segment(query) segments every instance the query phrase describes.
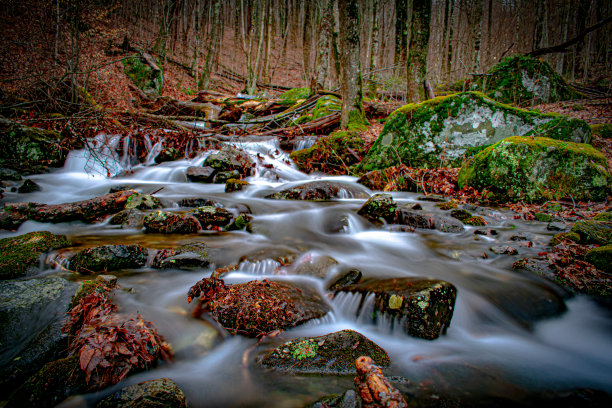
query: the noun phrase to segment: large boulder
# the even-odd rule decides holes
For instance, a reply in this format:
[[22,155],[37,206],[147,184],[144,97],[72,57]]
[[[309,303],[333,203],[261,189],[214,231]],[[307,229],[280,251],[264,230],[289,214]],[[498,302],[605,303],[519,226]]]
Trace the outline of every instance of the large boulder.
[[66,236],[53,234],[47,231],[36,231],[15,237],[0,239],[0,279],[11,279],[24,276],[38,270],[40,263],[40,256],[51,250],[67,247],[73,244]]
[[597,248],[592,249],[585,254],[585,260],[604,272],[608,274],[612,274],[612,243],[604,246]]
[[604,155],[589,145],[562,141],[541,137],[527,137],[513,136],[505,139],[477,154],[463,166],[458,175],[458,184],[460,188],[468,185],[481,191],[485,189],[498,195],[505,200],[524,200],[530,202],[541,202],[559,197],[571,196],[580,201],[604,201],[609,191],[610,175]]
[[369,196],[365,190],[358,189],[348,184],[330,181],[315,181],[294,186],[273,194],[267,196],[264,198],[271,199],[296,200],[319,201],[327,201],[340,198],[365,198]]
[[591,244],[600,245],[606,245],[612,243],[612,221],[588,220],[583,220],[576,223],[571,229],[571,233],[577,234],[578,243],[587,245]]
[[365,297],[372,294],[375,296],[374,303],[371,310],[358,310],[359,315],[368,315],[375,323],[383,314],[396,319],[396,323],[409,335],[431,340],[436,338],[445,333],[450,324],[453,313],[457,290],[453,285],[445,281],[420,278],[395,278],[389,279],[367,281],[343,287],[336,292],[335,297],[340,293],[352,293]]
[[321,317],[327,313],[330,309],[324,299],[313,289],[303,286],[298,287],[288,282],[276,282],[265,280],[225,286],[222,280],[211,278],[200,281],[189,290],[189,299],[199,298],[202,303],[202,310],[208,310],[214,319],[233,334],[239,334],[250,337],[258,337],[277,330],[285,330],[302,324],[312,319]]
[[144,218],[143,223],[146,232],[151,233],[163,233],[167,234],[178,233],[183,234],[196,233],[200,231],[201,227],[197,219],[191,215],[161,211],[157,211],[148,215]]
[[22,349],[27,345],[28,341],[66,311],[74,290],[74,285],[61,277],[46,278],[26,280],[6,281],[0,282],[0,344],[2,345],[0,355],[0,365],[4,365]]
[[168,407],[187,408],[186,398],[182,390],[177,386],[175,382],[168,378],[161,378],[143,382],[126,387],[107,397],[97,404],[95,408],[157,408]]
[[554,114],[546,114],[523,110],[499,103],[480,93],[466,92],[436,98],[416,104],[409,104],[395,111],[388,119],[381,133],[372,147],[359,165],[359,170],[364,172],[382,169],[402,163],[412,167],[436,167],[443,165],[458,167],[466,156],[470,156],[487,146],[514,135],[537,135],[587,144],[591,138],[591,129],[584,121]]
[[148,253],[147,249],[137,244],[131,245],[108,245],[84,249],[75,255],[70,261],[69,267],[76,272],[84,274],[90,274],[102,271],[108,271],[133,268],[140,268],[146,264]]
[[490,97],[501,102],[523,106],[554,102],[564,100],[576,99],[582,96],[570,87],[568,83],[552,68],[548,62],[535,58],[523,55],[516,55],[504,59],[490,69],[486,75],[480,77],[471,85],[471,89],[481,91]]
[[361,334],[352,330],[344,330],[314,338],[299,338],[282,344],[264,356],[259,362],[264,367],[292,373],[341,374],[356,374],[355,360],[361,356],[370,356],[379,367],[386,367],[390,365],[390,359],[385,350]]
[[216,173],[233,171],[235,170],[239,172],[241,176],[246,177],[251,175],[254,169],[255,164],[248,153],[230,146],[224,146],[219,152],[211,154],[206,158],[202,165],[204,167],[210,167],[215,170]]
[[61,146],[61,135],[54,131],[25,126],[6,119],[0,118],[0,167],[5,167],[17,170],[24,173],[40,173],[45,171],[49,167],[59,167],[63,166],[68,150]]

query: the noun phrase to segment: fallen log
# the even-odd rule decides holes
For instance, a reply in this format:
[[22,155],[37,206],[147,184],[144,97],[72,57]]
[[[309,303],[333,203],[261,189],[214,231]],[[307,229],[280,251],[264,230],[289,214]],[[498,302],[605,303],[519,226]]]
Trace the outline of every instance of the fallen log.
[[308,134],[315,134],[326,133],[330,130],[338,126],[340,122],[340,112],[334,112],[334,113],[306,123],[298,125],[265,131],[258,134],[260,136],[270,136],[274,135],[279,136],[283,135]]
[[157,110],[152,113],[159,115],[186,116],[198,117],[205,120],[212,119],[217,119],[222,109],[221,107],[212,103],[203,103],[188,101],[181,101],[173,99]]

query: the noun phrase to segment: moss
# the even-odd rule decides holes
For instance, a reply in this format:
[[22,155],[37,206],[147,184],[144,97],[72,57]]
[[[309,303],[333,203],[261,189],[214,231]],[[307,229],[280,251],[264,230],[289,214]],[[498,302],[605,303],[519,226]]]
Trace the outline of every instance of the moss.
[[133,209],[145,210],[162,208],[163,206],[160,200],[156,197],[151,195],[145,194],[136,193],[128,197],[127,202],[125,208],[126,210]]
[[578,222],[571,228],[571,232],[578,234],[580,238],[579,243],[584,244],[606,245],[612,243],[612,222],[607,221],[587,220]]
[[580,235],[574,232],[563,232],[565,233],[561,233],[554,235],[552,239],[550,244],[551,246],[555,246],[564,241],[567,240],[578,243],[579,241],[580,243]]
[[462,221],[464,224],[474,226],[485,226],[487,225],[486,221],[483,217],[479,216],[472,216]]
[[593,217],[593,220],[604,221],[612,221],[612,212],[602,212]]
[[458,207],[457,203],[455,200],[451,200],[451,201],[436,204],[436,207],[440,209],[445,211],[455,209],[459,208]]
[[352,131],[359,132],[367,130],[368,123],[365,115],[363,107],[361,105],[360,109],[350,110],[349,115],[347,126],[347,131]]
[[290,122],[289,125],[297,125],[301,124],[306,123],[312,120],[313,118],[311,115],[307,114],[305,114]]
[[464,221],[472,217],[472,214],[468,211],[464,209],[458,209],[451,211],[450,216],[451,214],[451,217],[455,218],[461,221]]
[[282,105],[290,106],[297,103],[301,100],[307,99],[310,95],[310,88],[294,88],[285,92],[279,96],[281,106]]
[[251,184],[246,181],[232,178],[226,181],[225,192],[229,193],[242,190],[247,186]]
[[585,260],[604,272],[608,273],[612,273],[612,243],[598,248],[594,248],[585,254]]
[[378,138],[360,165],[360,169],[365,172],[390,167],[401,163],[413,167],[436,167],[440,165],[459,166],[466,157],[470,157],[490,145],[510,136],[527,134],[536,135],[548,135],[552,138],[577,142],[590,142],[591,134],[588,125],[583,121],[554,114],[541,114],[499,103],[478,92],[465,92],[445,96],[441,96],[419,103],[405,105],[391,114]]
[[44,172],[49,167],[61,167],[64,163],[68,151],[61,146],[62,137],[58,132],[20,125],[16,123],[10,124],[2,122],[0,125],[0,167],[15,169],[27,174]]
[[390,194],[375,194],[367,200],[357,213],[370,221],[378,224],[386,222],[392,223],[396,220],[398,208],[396,203]]
[[460,189],[468,185],[482,191],[486,189],[503,199],[512,201],[525,200],[531,202],[540,202],[570,195],[575,199],[582,201],[602,201],[607,197],[609,186],[610,174],[603,154],[589,145],[567,142],[540,137],[526,137],[514,136],[503,140],[477,154],[462,167],[458,175],[458,184]]
[[483,91],[491,98],[507,103],[511,103],[522,106],[535,103],[548,103],[563,100],[576,99],[583,96],[572,89],[562,77],[553,70],[549,63],[542,60],[522,55],[507,57],[491,68],[486,75],[479,78],[472,85],[472,89]]
[[312,113],[312,119],[317,119],[331,114],[335,112],[339,112],[341,109],[341,101],[336,96],[326,95],[318,99]]
[[591,130],[594,136],[598,136],[599,137],[608,139],[612,138],[612,124],[593,124],[595,125],[591,125]]
[[11,279],[26,275],[28,269],[38,267],[41,255],[51,250],[67,247],[72,245],[71,241],[64,235],[55,235],[47,231],[37,231],[10,238],[5,238],[0,240],[0,279]]
[[550,214],[539,212],[534,215],[535,220],[542,222],[549,222],[553,220],[553,218]]
[[124,73],[131,79],[134,84],[146,94],[152,97],[161,96],[163,87],[163,71],[154,72],[151,67],[143,62],[140,56],[132,56],[132,57],[122,60],[124,67]]

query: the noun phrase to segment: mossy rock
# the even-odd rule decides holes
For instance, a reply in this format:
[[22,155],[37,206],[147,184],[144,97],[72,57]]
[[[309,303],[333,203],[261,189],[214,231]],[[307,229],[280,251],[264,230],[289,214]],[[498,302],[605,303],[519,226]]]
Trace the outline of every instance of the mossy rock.
[[152,67],[144,62],[142,57],[138,56],[133,56],[122,60],[124,72],[132,82],[150,98],[154,99],[162,95],[164,79],[162,70],[153,70]]
[[599,269],[609,274],[612,273],[612,243],[598,248],[594,248],[585,254],[585,260],[593,265]]
[[602,212],[593,217],[593,220],[602,221],[612,221],[612,212],[610,211],[606,212]]
[[50,167],[55,168],[63,166],[68,150],[61,146],[62,137],[58,132],[25,126],[8,120],[0,120],[0,167],[10,168],[25,174],[41,173],[45,171]]
[[276,193],[266,196],[267,199],[288,200],[324,201],[342,198],[364,198],[367,196],[365,190],[358,189],[351,185],[338,182],[328,181],[314,181],[287,188]]
[[543,114],[517,108],[499,103],[478,92],[467,92],[434,98],[417,104],[409,104],[397,110],[390,115],[381,133],[358,167],[361,172],[384,169],[402,163],[411,167],[436,167],[443,165],[458,167],[466,157],[470,157],[487,147],[508,137],[518,135],[529,135],[546,136],[556,139],[584,143],[590,142],[591,138],[590,126],[584,121],[554,114]]
[[372,222],[377,224],[388,223],[392,223],[396,222],[398,209],[397,203],[393,200],[392,196],[388,194],[375,194],[367,200],[357,212],[360,215]]
[[77,305],[80,301],[80,300],[89,295],[94,293],[108,298],[109,293],[116,287],[117,281],[117,277],[113,275],[98,275],[95,280],[86,280],[81,282],[70,303],[69,309],[71,309]]
[[612,124],[593,124],[595,125],[591,125],[591,128],[593,136],[597,136],[603,138],[608,139],[612,138]]
[[146,210],[162,208],[163,206],[160,200],[156,197],[151,195],[145,194],[136,193],[131,195],[127,200],[127,202],[125,206],[125,210],[137,209],[138,210]]
[[84,274],[90,274],[102,271],[109,271],[133,268],[139,268],[145,265],[148,255],[148,250],[137,244],[131,245],[108,245],[84,249],[75,255],[70,261],[69,266],[73,271]]
[[313,120],[329,115],[333,113],[341,111],[341,100],[335,96],[329,95],[325,95],[317,100],[317,102],[313,110],[312,115]]
[[[211,167],[217,172],[228,172],[236,170],[242,176],[247,177],[252,174],[255,164],[248,153],[230,146],[224,146],[219,152],[211,154],[204,160],[202,167]],[[237,179],[241,177],[233,177]]]
[[53,407],[63,401],[66,397],[87,391],[89,388],[85,380],[85,373],[80,369],[79,362],[79,357],[76,355],[48,363],[37,373],[20,386],[9,398],[6,407],[28,407]]
[[173,249],[172,248],[161,250],[156,254],[151,263],[151,267],[163,269],[170,268],[188,269],[197,268],[206,268],[210,263],[207,248],[204,243],[196,242],[194,243],[186,244]]
[[[335,293],[335,297],[340,293],[352,293],[363,297],[373,294],[375,298],[372,310],[356,311],[360,315],[369,315],[375,323],[383,314],[391,318],[397,318],[397,323],[409,335],[430,340],[437,338],[447,330],[452,318],[457,290],[454,285],[444,281],[419,278],[396,278],[391,279],[367,281],[343,287]],[[365,302],[360,302],[360,310]]]
[[36,231],[15,237],[0,239],[0,279],[11,279],[23,276],[38,269],[41,255],[51,250],[67,247],[72,245],[71,241],[64,235],[56,235],[46,231]]
[[464,224],[474,226],[486,226],[487,224],[486,220],[483,217],[479,216],[472,216],[462,221]]
[[356,374],[355,360],[361,356],[370,356],[379,367],[387,367],[391,364],[389,357],[385,350],[361,334],[352,330],[342,330],[328,335],[310,338],[299,338],[282,344],[264,356],[258,363],[264,367],[291,373],[342,374]]
[[346,174],[350,173],[349,167],[359,162],[359,158],[355,154],[362,156],[366,154],[367,144],[356,132],[344,131],[337,131],[326,137],[319,138],[315,144],[309,148],[295,151],[290,154],[290,158],[295,162],[299,170],[309,173],[314,171],[323,172],[330,174]]
[[226,181],[225,192],[229,193],[242,190],[249,185],[251,184],[244,180],[237,179],[231,178],[233,179],[229,179]]
[[572,89],[566,81],[552,68],[548,62],[535,58],[523,55],[519,55],[505,58],[489,70],[487,75],[479,77],[472,85],[471,89],[484,92],[490,97],[502,102],[522,106],[582,98],[581,94]]
[[174,408],[187,408],[186,398],[183,392],[174,381],[168,378],[160,378],[135,384],[124,388],[99,402],[95,408]]
[[612,222],[608,221],[588,220],[584,220],[576,223],[571,229],[571,233],[579,234],[579,244],[584,244],[607,245],[612,243]]
[[200,222],[192,215],[167,212],[158,210],[148,215],[144,218],[143,223],[146,232],[151,233],[178,234],[185,234],[196,233],[201,230]]
[[565,232],[554,235],[550,243],[550,246],[555,246],[564,241],[568,240],[576,243],[580,242],[580,235],[574,232]]
[[199,221],[203,229],[212,230],[220,228],[225,228],[231,224],[234,219],[234,215],[227,209],[213,206],[202,206],[204,207],[199,207],[192,211],[192,215]]
[[540,202],[561,197],[570,196],[579,201],[604,201],[609,191],[610,175],[604,155],[589,145],[562,141],[539,137],[526,137],[514,136],[503,140],[477,154],[462,167],[458,175],[458,184],[460,189],[468,185],[481,191],[485,189],[506,200],[515,201]]
[[293,88],[283,93],[278,97],[281,105],[290,106],[294,105],[300,101],[307,99],[310,95],[310,88]]

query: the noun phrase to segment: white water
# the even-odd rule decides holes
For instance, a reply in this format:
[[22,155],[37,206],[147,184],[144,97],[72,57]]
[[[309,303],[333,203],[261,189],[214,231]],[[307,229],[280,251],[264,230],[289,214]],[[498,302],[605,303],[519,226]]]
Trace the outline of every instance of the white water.
[[[537,390],[591,387],[612,392],[612,320],[609,313],[584,296],[567,301],[568,311],[560,316],[532,323],[520,321],[515,312],[531,306],[528,299],[551,296],[553,286],[536,278],[518,275],[509,266],[515,258],[490,254],[486,261],[479,256],[491,246],[507,242],[509,236],[518,231],[526,233],[535,244],[533,248],[518,247],[521,258],[544,250],[551,236],[544,224],[514,221],[512,215],[499,211],[488,214],[489,227],[499,230],[495,237],[476,237],[471,228],[460,234],[445,234],[434,231],[394,232],[372,226],[355,213],[365,199],[350,198],[324,203],[267,200],[262,197],[285,186],[315,179],[298,171],[274,139],[262,142],[232,143],[262,160],[245,191],[225,195],[222,185],[188,183],[184,174],[188,166],[201,165],[206,155],[153,166],[152,154],[144,165],[133,165],[128,157],[118,157],[111,148],[104,152],[104,167],[84,151],[71,153],[64,168],[51,174],[32,176],[43,191],[24,195],[8,192],[5,202],[32,201],[44,203],[60,203],[87,199],[104,194],[113,186],[127,185],[149,193],[164,188],[155,194],[170,208],[184,197],[207,197],[230,207],[246,203],[253,212],[254,233],[236,232],[219,234],[203,233],[197,239],[208,244],[215,266],[190,272],[145,270],[119,275],[122,288],[134,288],[133,292],[119,291],[116,298],[125,312],[141,312],[175,346],[176,362],[129,378],[126,384],[164,376],[171,377],[185,390],[192,406],[300,406],[323,395],[352,387],[350,378],[290,377],[260,370],[254,365],[254,357],[267,346],[256,347],[255,340],[227,336],[211,325],[190,317],[191,305],[186,304],[186,291],[198,280],[212,272],[212,268],[240,262],[239,269],[226,278],[231,283],[263,278],[301,280],[323,292],[325,285],[336,278],[294,277],[274,259],[281,252],[300,257],[305,254],[328,255],[339,262],[332,272],[357,268],[370,277],[422,276],[447,280],[459,288],[453,320],[447,334],[432,342],[408,336],[383,319],[375,325],[368,320],[370,299],[366,299],[360,314],[355,316],[361,299],[355,295],[340,295],[330,302],[331,314],[281,335],[283,339],[320,335],[347,328],[361,332],[386,350],[392,359],[391,375],[406,377],[415,383],[427,382],[487,395],[491,380],[496,386]],[[2,232],[3,237],[41,229],[70,235],[77,244],[137,242],[157,248],[191,240],[195,237],[147,236],[142,231],[124,230],[105,224],[87,225],[80,223],[52,225],[27,222],[15,233]],[[398,202],[415,201],[416,194],[393,193]],[[353,186],[354,177],[324,177]],[[268,258],[239,262],[255,254],[270,254]],[[436,211],[432,203],[421,203],[426,211]],[[120,139],[112,137],[104,145],[113,147]],[[120,176],[107,178],[107,170]],[[463,376],[457,377],[456,368],[461,367]],[[86,396],[92,402],[100,396]]]

